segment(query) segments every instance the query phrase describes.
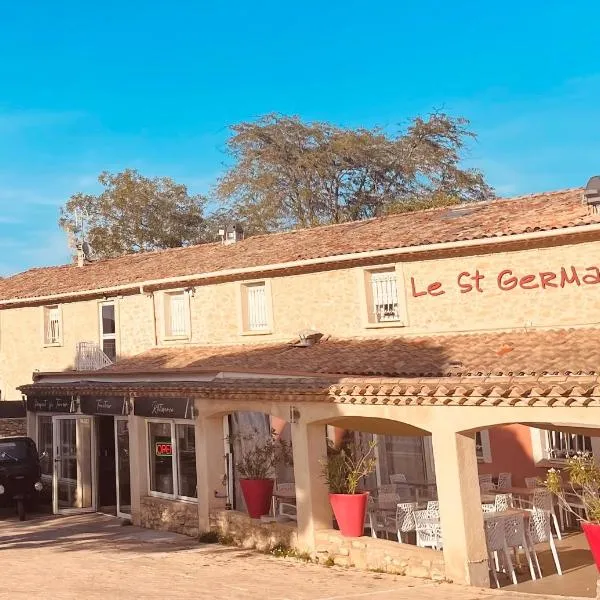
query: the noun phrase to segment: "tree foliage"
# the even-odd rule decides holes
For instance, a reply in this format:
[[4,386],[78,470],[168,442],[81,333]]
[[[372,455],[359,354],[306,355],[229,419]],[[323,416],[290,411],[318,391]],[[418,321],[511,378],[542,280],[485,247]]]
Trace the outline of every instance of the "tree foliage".
[[98,195],[77,193],[72,196],[61,209],[59,224],[72,237],[81,234],[78,216],[84,218],[85,236],[98,257],[118,256],[125,253],[177,247],[203,242],[207,239],[207,222],[203,215],[206,199],[198,195],[189,195],[186,186],[175,182],[169,178],[148,178],[133,170],[128,169],[116,174],[102,172],[97,180],[105,188]]
[[468,141],[475,138],[464,119],[436,113],[426,118],[417,117],[403,130],[392,136],[381,129],[347,129],[320,122],[306,123],[297,118],[273,114],[265,116],[254,122],[243,122],[233,126],[228,148],[235,162],[218,183],[217,194],[231,214],[244,221],[250,233],[320,225],[374,217],[389,213],[484,199],[492,194],[480,171],[460,167]]

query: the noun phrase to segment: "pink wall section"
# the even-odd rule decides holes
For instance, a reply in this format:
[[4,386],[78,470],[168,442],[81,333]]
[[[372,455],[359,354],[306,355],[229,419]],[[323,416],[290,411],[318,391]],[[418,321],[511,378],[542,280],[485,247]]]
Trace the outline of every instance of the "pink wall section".
[[535,476],[544,478],[546,469],[535,467],[533,455],[530,428],[524,425],[516,424],[499,426],[489,429],[490,446],[492,463],[479,463],[479,473],[484,474],[491,473],[495,475],[501,472],[511,472],[513,486],[521,487],[525,485],[525,477]]

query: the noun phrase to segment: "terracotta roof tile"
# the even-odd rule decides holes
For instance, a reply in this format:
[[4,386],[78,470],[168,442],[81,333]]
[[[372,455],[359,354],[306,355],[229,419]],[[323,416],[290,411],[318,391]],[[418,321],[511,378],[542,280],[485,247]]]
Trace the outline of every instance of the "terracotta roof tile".
[[591,215],[581,201],[581,189],[574,189],[509,199],[504,199],[452,208],[435,209],[337,225],[252,237],[227,247],[219,243],[130,255],[92,263],[82,268],[72,265],[35,269],[0,280],[0,300],[19,298],[32,298],[54,294],[79,292],[164,278],[215,272],[355,253],[463,240],[470,240],[571,227],[600,222],[600,215]]
[[248,371],[275,373],[364,376],[421,377],[476,375],[492,376],[578,373],[591,374],[600,372],[600,329],[573,329],[546,331],[492,333],[414,338],[403,337],[368,339],[329,339],[311,347],[295,347],[290,344],[274,344],[216,347],[156,348],[118,363],[100,372],[108,373],[136,372],[150,370],[179,369],[183,371],[203,370]]

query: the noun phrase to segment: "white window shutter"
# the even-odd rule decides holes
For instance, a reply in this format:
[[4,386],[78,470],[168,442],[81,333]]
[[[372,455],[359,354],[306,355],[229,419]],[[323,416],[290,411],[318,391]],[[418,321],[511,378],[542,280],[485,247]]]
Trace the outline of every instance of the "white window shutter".
[[247,287],[248,313],[248,329],[252,331],[266,329],[268,326],[268,322],[266,304],[266,292],[264,283],[259,285],[252,285]]
[[377,322],[394,321],[399,321],[400,319],[398,295],[396,274],[395,270],[381,272],[373,272],[371,276],[372,296],[374,317]]
[[175,336],[183,336],[187,334],[186,316],[185,301],[187,296],[183,293],[170,295],[170,335]]

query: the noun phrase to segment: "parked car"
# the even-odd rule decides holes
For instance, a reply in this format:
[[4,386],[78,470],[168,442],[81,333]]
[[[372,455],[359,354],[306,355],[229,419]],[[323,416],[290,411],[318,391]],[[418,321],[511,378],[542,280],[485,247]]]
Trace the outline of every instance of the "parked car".
[[0,438],[0,505],[7,506],[14,504],[20,520],[26,520],[26,508],[36,504],[43,487],[41,480],[41,471],[39,457],[35,443],[31,438],[23,436]]

